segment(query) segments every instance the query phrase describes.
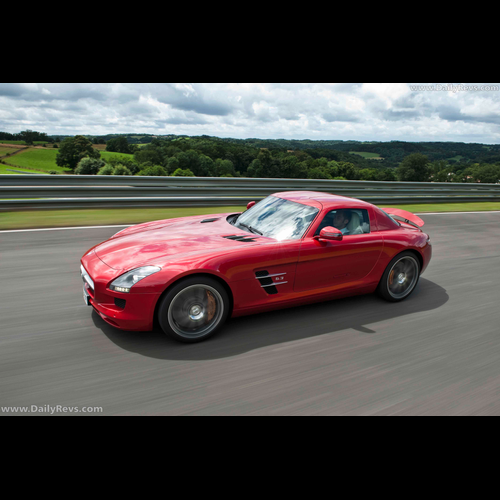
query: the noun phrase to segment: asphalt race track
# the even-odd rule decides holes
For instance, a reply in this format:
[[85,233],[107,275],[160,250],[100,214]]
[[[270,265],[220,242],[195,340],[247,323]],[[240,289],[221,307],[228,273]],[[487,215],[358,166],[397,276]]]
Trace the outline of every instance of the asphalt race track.
[[[47,407],[102,407],[103,415],[500,415],[500,213],[424,215],[425,229],[431,236],[434,255],[415,292],[400,304],[387,303],[373,294],[230,320],[222,332],[208,342],[192,345],[178,344],[158,331],[147,333],[122,332],[109,326],[83,304],[79,259],[86,250],[120,230],[111,228],[9,233],[0,233],[0,407],[38,407],[31,414],[51,414]],[[15,414],[2,409],[1,415]]]

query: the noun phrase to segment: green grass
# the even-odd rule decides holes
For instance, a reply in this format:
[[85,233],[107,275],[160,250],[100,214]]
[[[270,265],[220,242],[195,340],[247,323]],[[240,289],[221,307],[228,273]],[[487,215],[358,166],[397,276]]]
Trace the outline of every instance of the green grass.
[[11,154],[14,153],[19,150],[19,148],[11,147],[4,147],[0,146],[0,156],[3,156],[9,153]]
[[225,207],[166,208],[114,209],[55,210],[39,211],[13,212],[0,212],[0,230],[57,227],[87,226],[100,225],[134,224],[164,219],[207,214],[231,212],[241,212],[247,208],[243,206],[229,206]]
[[[0,140],[0,143],[6,144],[23,145],[25,146],[26,145],[25,141],[19,140]],[[37,145],[48,144],[48,142],[46,141],[34,141],[34,144]]]
[[496,211],[500,210],[500,202],[473,202],[469,203],[451,203],[429,204],[390,205],[379,204],[380,207],[386,207],[399,208],[413,213],[446,212],[490,211]]
[[368,152],[363,152],[349,151],[350,154],[355,154],[363,157],[364,158],[380,158],[380,155],[376,153]]
[[55,161],[58,150],[56,149],[36,149],[28,149],[4,160],[11,164],[16,166],[34,170],[46,171],[53,170],[59,172],[70,172],[70,170],[58,166]]
[[456,156],[445,159],[448,160],[454,160],[459,161],[464,157],[461,155],[456,155]]
[[[23,168],[41,171],[46,171],[53,170],[61,173],[66,172],[71,172],[71,170],[60,167],[56,164],[56,157],[58,153],[58,149],[39,149],[31,148],[10,157],[3,159],[12,165]],[[116,153],[101,151],[100,153],[101,157],[104,161],[109,160],[110,157],[129,158],[133,158],[133,155],[120,153]]]
[[[224,207],[167,208],[112,209],[58,210],[12,212],[0,212],[0,230],[57,227],[132,224],[156,220],[194,215],[202,215],[215,213],[238,212],[245,210],[245,206],[228,206]],[[435,212],[482,211],[500,210],[500,202],[486,202],[482,203],[467,203],[398,205],[393,207],[400,208],[414,213]]]
[[22,172],[31,173],[31,174],[35,173],[43,175],[43,172],[36,172],[32,170],[29,170],[18,167],[13,167],[8,165],[2,164],[0,164],[0,175],[23,175],[21,174],[16,174],[16,172],[12,172],[7,170],[17,170]]
[[130,154],[121,153],[104,151],[100,151],[101,158],[105,161],[108,161],[110,157],[117,157],[129,159],[133,159],[134,155]]

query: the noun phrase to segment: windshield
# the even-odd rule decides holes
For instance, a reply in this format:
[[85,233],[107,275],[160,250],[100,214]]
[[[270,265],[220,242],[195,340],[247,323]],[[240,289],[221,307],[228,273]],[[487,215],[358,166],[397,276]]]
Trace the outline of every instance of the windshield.
[[239,216],[235,224],[236,227],[250,232],[279,240],[293,239],[297,239],[301,238],[315,217],[319,210],[316,208],[272,196],[269,196]]

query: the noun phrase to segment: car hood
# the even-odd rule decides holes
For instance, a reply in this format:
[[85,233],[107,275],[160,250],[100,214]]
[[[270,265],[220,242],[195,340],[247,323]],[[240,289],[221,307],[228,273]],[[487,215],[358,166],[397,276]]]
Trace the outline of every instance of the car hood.
[[[128,270],[147,264],[158,263],[166,257],[168,261],[177,260],[196,254],[211,253],[218,251],[238,251],[249,246],[267,243],[272,240],[240,230],[228,223],[226,219],[229,214],[208,215],[166,220],[132,226],[117,234],[107,241],[95,247],[96,255],[106,264],[115,270]],[[224,238],[228,236],[240,236],[252,241],[241,241]],[[218,219],[210,222],[201,222],[213,218]]]

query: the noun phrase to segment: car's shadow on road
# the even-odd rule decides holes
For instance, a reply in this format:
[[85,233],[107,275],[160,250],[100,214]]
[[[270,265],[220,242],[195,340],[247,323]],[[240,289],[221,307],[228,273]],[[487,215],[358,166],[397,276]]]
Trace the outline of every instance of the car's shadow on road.
[[93,310],[92,318],[96,327],[100,329],[110,340],[123,349],[153,358],[175,360],[209,360],[233,356],[264,347],[350,329],[369,335],[375,335],[379,332],[365,326],[383,321],[394,320],[408,315],[438,309],[450,299],[445,289],[421,277],[418,287],[409,298],[399,303],[389,303],[374,295],[365,295],[237,318],[230,319],[219,333],[209,340],[195,344],[182,344],[171,339],[159,330],[148,332],[130,332],[117,330],[106,323]]

